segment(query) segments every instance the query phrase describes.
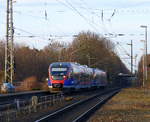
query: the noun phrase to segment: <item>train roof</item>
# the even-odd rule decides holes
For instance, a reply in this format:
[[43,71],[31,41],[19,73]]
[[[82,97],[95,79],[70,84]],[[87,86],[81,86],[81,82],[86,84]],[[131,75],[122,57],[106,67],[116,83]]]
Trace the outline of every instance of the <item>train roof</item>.
[[74,62],[53,62],[55,63],[51,63],[50,66],[56,66],[61,65],[70,67],[71,66],[76,66],[74,65],[79,66],[84,66],[79,64],[80,63]]
[[53,62],[55,63],[51,63],[50,66],[56,66],[61,65],[70,67],[74,67],[78,66],[82,69],[83,68],[87,70],[87,72],[93,72],[91,71],[98,72],[106,72],[102,70],[97,68],[91,68],[86,65],[82,65],[76,62]]
[[52,66],[56,66],[60,65],[61,67],[61,65],[65,66],[69,66],[67,67],[71,66],[71,63],[69,62],[53,62],[55,63],[51,63],[50,66],[51,67]]

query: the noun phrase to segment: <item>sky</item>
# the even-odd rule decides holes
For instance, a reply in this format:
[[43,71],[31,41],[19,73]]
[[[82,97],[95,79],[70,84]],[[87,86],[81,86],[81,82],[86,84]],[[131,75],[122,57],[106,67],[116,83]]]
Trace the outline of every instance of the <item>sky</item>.
[[[137,54],[137,58],[136,65],[140,59],[143,52],[144,45],[142,41],[139,40],[145,40],[145,29],[140,27],[142,25],[146,25],[148,28],[148,53],[150,53],[149,41],[150,37],[149,31],[150,23],[150,0],[14,0],[13,4],[14,12],[14,17],[13,17],[15,32],[15,42],[23,44],[28,45],[32,48],[36,48],[41,49],[49,43],[50,43],[52,39],[62,42],[68,43],[72,41],[74,35],[76,35],[82,31],[91,31],[103,36],[111,40],[116,44],[115,48],[116,52],[129,69],[130,67],[130,61],[129,57],[130,53],[130,48],[131,48],[129,44],[132,39],[133,41],[133,48],[134,58]],[[6,28],[6,0],[0,0],[0,39],[5,40]],[[118,36],[118,34],[124,34],[124,36]]]

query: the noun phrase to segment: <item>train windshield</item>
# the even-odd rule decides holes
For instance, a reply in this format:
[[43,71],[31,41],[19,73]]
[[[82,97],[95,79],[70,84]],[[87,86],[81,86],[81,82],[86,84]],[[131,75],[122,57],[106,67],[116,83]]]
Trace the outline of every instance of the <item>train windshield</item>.
[[67,74],[67,67],[52,67],[51,69],[51,73],[52,75],[63,76]]

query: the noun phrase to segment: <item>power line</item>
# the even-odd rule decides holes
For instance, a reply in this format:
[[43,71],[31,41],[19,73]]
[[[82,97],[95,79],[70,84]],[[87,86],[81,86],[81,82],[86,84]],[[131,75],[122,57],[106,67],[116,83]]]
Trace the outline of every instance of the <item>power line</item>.
[[[149,14],[150,12],[150,8],[115,8],[117,12],[122,14],[125,13],[138,14]],[[97,12],[101,11],[102,9],[107,12],[105,13],[108,14],[113,13],[111,12],[115,9],[113,8],[107,8],[109,9],[105,8],[101,8],[103,9],[97,8],[91,8],[87,7],[89,8],[81,7],[77,7],[81,9],[86,9],[91,10]]]
[[131,57],[130,54],[120,45],[116,47],[118,48],[116,49],[121,50],[119,51],[117,51],[118,53],[121,51],[122,52],[123,51],[128,57],[129,55],[129,58],[125,58],[121,57],[121,55],[119,54],[120,56],[120,60],[121,59],[130,66],[131,66],[131,64],[128,60],[130,59],[131,61]]
[[[78,11],[71,3],[66,0],[65,0],[66,2],[70,7],[69,8],[75,12],[87,22],[95,31],[96,29],[96,32],[100,32],[99,31],[91,22],[87,21],[87,18]],[[64,6],[65,5],[66,6],[65,2],[64,4],[62,1],[61,4],[62,2]],[[61,2],[58,0],[57,0],[57,1]]]
[[92,25],[90,21],[89,23],[87,20],[87,18],[83,15],[70,3],[66,0],[65,1],[71,6],[72,10],[73,10],[83,18],[86,22],[88,22],[88,23],[90,26],[92,26],[92,28],[93,28],[97,31],[98,31],[97,28],[96,29],[94,25],[93,27],[93,23]]
[[[105,23],[104,23],[105,21],[103,19],[104,18],[104,13],[103,13],[103,10],[99,10],[99,12],[102,11],[101,15],[102,14],[100,17],[99,15],[95,14],[95,12],[88,11],[90,10],[86,2],[84,0],[80,0],[87,9],[85,9],[87,11],[93,14],[94,13],[98,18],[101,18],[102,20],[101,20],[103,25],[103,28],[107,33],[112,33],[112,32],[109,32],[106,26]],[[110,17],[109,20],[111,20],[112,18],[115,14],[116,13],[116,9],[114,9]],[[111,21],[109,21],[109,24]],[[114,33],[114,32],[113,33]]]
[[[79,0],[83,3],[84,7],[85,5],[87,9],[85,9],[88,13],[91,12],[89,13],[94,14],[99,18],[101,18],[101,16],[100,16],[94,12],[92,11],[88,11],[91,10],[87,8],[89,8],[87,3],[83,0]],[[102,27],[108,34],[109,32],[103,21],[102,22],[103,26]],[[95,23],[94,22],[94,24],[95,24]]]

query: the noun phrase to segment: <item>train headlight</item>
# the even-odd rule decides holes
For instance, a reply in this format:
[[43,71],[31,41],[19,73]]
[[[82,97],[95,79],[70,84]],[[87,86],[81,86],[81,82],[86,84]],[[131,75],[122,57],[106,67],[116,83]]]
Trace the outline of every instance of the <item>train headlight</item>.
[[67,76],[63,76],[64,80],[66,77]]

